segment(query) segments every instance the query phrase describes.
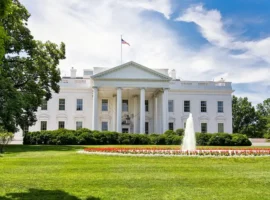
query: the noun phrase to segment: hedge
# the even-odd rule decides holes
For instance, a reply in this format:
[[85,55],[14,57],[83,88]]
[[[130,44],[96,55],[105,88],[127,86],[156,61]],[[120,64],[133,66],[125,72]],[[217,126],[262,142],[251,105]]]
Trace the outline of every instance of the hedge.
[[[43,131],[29,132],[24,135],[24,144],[29,145],[45,144],[46,145],[110,145],[119,145],[123,144],[128,145],[180,145],[182,141],[183,137],[183,133],[181,130],[176,132],[172,131],[168,131],[164,134],[143,134],[123,133],[111,132],[107,131],[103,132],[98,131],[94,131],[84,128],[76,131],[72,130],[62,129],[50,131]],[[204,146],[204,145],[219,146],[250,146],[251,144],[246,135],[238,134],[234,134],[218,133],[214,134],[206,133],[196,133],[196,137],[197,145]]]

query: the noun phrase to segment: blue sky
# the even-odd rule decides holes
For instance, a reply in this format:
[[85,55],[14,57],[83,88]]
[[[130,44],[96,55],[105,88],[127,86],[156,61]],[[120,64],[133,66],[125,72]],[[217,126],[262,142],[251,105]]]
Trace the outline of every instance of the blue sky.
[[50,40],[57,43],[64,41],[67,46],[67,59],[60,64],[60,68],[63,75],[68,75],[71,67],[77,68],[79,74],[83,74],[81,70],[98,66],[103,67],[113,67],[120,64],[120,35],[123,34],[123,38],[132,45],[123,47],[123,58],[124,62],[132,60],[148,67],[176,69],[178,77],[184,80],[218,80],[222,78],[233,83],[234,95],[248,97],[255,105],[270,97],[270,38],[270,1],[266,0],[206,0],[202,1],[196,0],[93,0],[34,0],[21,0],[32,15],[29,21],[29,26],[35,38],[43,41]]

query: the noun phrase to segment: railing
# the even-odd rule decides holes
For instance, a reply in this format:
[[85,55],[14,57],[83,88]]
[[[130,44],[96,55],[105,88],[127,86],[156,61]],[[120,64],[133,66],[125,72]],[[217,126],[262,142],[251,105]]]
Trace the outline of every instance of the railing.
[[90,80],[78,79],[62,79],[59,84],[62,87],[90,87]]
[[231,82],[223,82],[205,81],[206,82],[202,81],[197,82],[195,81],[175,81],[171,83],[171,88],[178,89],[176,88],[196,89],[227,89],[225,90],[230,89],[231,91]]

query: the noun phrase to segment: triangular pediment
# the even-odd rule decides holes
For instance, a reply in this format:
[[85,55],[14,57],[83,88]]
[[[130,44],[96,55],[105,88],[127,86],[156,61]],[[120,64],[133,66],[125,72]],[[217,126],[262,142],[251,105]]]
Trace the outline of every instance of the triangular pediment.
[[92,76],[93,79],[132,79],[136,80],[140,79],[147,80],[153,80],[170,81],[171,79],[170,77],[166,75],[149,68],[146,67],[132,61],[116,67],[115,67],[99,73]]

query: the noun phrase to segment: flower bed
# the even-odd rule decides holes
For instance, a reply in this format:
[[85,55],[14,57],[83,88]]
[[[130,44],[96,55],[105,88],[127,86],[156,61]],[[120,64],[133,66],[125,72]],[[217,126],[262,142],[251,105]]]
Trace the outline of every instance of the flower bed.
[[254,148],[255,149],[247,148],[233,149],[223,148],[219,148],[207,149],[199,148],[198,150],[194,151],[183,151],[178,148],[122,148],[116,147],[118,148],[112,147],[98,148],[92,147],[94,148],[85,148],[84,150],[79,152],[80,153],[92,154],[111,155],[117,155],[150,156],[224,156],[222,157],[231,156],[270,156],[270,149],[266,149]]

